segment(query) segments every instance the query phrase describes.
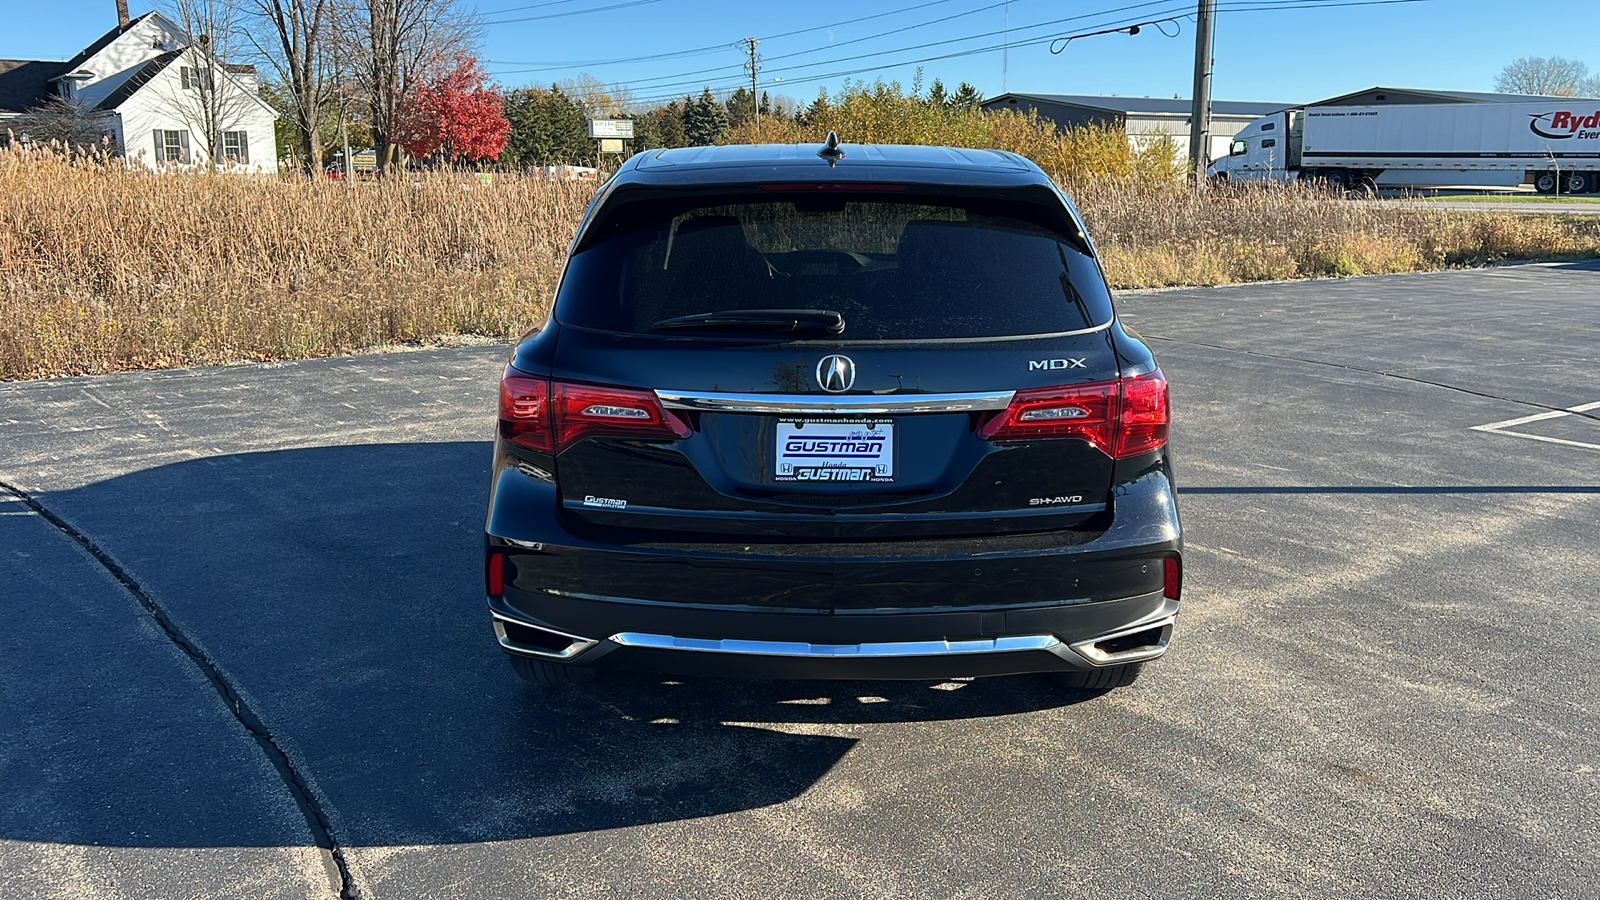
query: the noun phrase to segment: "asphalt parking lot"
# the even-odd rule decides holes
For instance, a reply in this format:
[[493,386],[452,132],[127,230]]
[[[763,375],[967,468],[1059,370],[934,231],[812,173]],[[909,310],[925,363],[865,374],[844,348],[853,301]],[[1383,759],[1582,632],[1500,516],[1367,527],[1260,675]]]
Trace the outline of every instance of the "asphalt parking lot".
[[1172,651],[1132,687],[1103,695],[1066,691],[1044,678],[898,683],[613,679],[584,687],[534,688],[517,681],[495,647],[481,595],[480,544],[496,377],[506,348],[480,347],[0,385],[0,619],[0,897],[428,897],[629,896],[1562,897],[1600,897],[1600,381],[1600,265],[1554,264],[1447,273],[1160,292],[1121,297],[1122,315],[1155,345],[1175,391],[1174,447],[1189,551],[1185,596]]

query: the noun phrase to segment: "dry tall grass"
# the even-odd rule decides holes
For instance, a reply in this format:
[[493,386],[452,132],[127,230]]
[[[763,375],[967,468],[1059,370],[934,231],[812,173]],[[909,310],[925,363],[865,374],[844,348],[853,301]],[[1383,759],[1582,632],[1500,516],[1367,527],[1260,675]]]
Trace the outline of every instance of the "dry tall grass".
[[[542,318],[591,186],[515,178],[484,183],[468,176],[433,174],[352,185],[298,179],[256,180],[204,175],[158,175],[111,160],[74,160],[37,150],[0,150],[0,379],[251,360],[326,356],[388,343],[460,335],[514,336]],[[1240,190],[1205,197],[1118,180],[1081,180],[1075,194],[1117,287],[1136,287],[1417,270],[1495,260],[1600,256],[1600,217],[1581,219],[1453,212],[1341,201],[1306,189]]]
[[1073,193],[1116,288],[1138,288],[1408,272],[1513,260],[1589,258],[1600,256],[1600,217],[1560,217],[1506,213],[1468,213],[1440,210],[1426,205],[1349,201],[1305,185],[1239,186],[1198,196],[1182,189],[1135,187],[1124,181],[1086,181]]
[[190,175],[158,175],[111,160],[72,159],[45,151],[0,150],[0,378],[330,355],[386,343],[465,334],[508,336],[539,320],[561,269],[567,242],[594,188],[541,180],[486,184],[469,176],[402,178],[371,184]]

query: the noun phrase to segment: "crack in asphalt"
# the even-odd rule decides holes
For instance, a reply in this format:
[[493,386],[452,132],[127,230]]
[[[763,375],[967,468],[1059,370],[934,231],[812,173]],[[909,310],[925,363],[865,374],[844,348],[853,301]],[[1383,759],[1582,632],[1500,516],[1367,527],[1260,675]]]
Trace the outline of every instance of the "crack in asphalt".
[[1408,375],[1335,362],[1256,351],[1216,344],[1151,335],[1140,333],[1149,340],[1212,349],[1257,357],[1316,365],[1393,378],[1410,382],[1454,391],[1473,396],[1527,406],[1545,411],[1556,412],[1600,422],[1600,413],[1582,412],[1529,400],[1508,397]]
[[0,479],[0,489],[9,493],[81,547],[135,598],[171,642],[190,659],[221,698],[236,720],[245,728],[271,763],[304,817],[316,846],[330,855],[337,869],[336,889],[341,900],[360,900],[342,848],[334,836],[331,825],[305,780],[261,718],[249,707],[210,657],[186,637],[164,610],[144,588],[104,550],[84,533],[51,511],[28,492]]

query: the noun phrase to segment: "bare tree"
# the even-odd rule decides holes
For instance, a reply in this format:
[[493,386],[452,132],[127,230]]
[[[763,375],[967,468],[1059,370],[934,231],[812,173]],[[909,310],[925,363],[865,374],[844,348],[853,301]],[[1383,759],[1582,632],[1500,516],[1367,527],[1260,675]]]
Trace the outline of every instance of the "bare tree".
[[398,155],[396,128],[405,99],[433,61],[468,48],[473,34],[472,22],[453,0],[351,0],[339,29],[346,43],[345,54],[366,94],[371,131],[380,171],[387,171]]
[[44,144],[57,144],[76,150],[87,150],[108,140],[111,132],[108,120],[104,115],[83,115],[79,105],[71,100],[52,96],[39,105],[28,110],[6,122],[6,129],[18,136],[26,134],[31,143]]
[[240,0],[246,15],[251,21],[245,33],[258,58],[274,69],[287,95],[297,139],[298,153],[307,171],[319,170],[324,151],[321,128],[331,100],[330,62],[334,46],[327,33],[334,27],[334,8],[332,0]]
[[1553,96],[1578,96],[1585,93],[1593,93],[1596,89],[1595,79],[1589,78],[1588,66],[1583,62],[1557,56],[1548,58],[1536,57],[1522,57],[1510,63],[1495,78],[1496,91]]
[[236,129],[257,101],[251,73],[248,84],[226,63],[239,29],[238,0],[170,0],[168,7],[171,16],[186,36],[185,45],[168,64],[179,66],[179,79],[167,79],[163,93],[167,105],[186,121],[203,143],[206,169],[214,171],[225,155],[224,133]]
[[636,102],[631,91],[621,84],[608,86],[591,74],[584,72],[576,78],[563,80],[556,83],[556,87],[576,103],[587,117],[604,118],[647,111],[648,107]]

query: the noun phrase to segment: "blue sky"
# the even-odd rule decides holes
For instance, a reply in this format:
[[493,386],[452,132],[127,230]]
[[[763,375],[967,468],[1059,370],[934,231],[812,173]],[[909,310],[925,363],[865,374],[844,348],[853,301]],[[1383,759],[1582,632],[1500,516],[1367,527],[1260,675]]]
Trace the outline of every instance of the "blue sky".
[[[480,50],[495,78],[507,87],[555,81],[585,73],[630,87],[642,100],[698,91],[701,84],[730,87],[742,79],[742,37],[761,37],[762,88],[808,102],[823,87],[836,91],[847,78],[912,80],[915,60],[1004,44],[1009,23],[1009,64],[998,50],[923,62],[925,81],[970,82],[988,96],[1011,91],[1146,96],[1189,95],[1195,38],[1188,18],[1161,25],[1173,38],[1148,25],[1136,37],[1120,33],[1080,38],[1055,55],[1040,39],[1193,12],[1185,3],[1124,0],[1009,0],[945,0],[864,0],[854,3],[755,3],[730,0],[479,0],[476,9],[488,23]],[[1593,0],[1552,0],[1537,7],[1538,23],[1487,0],[1410,0],[1373,5],[1337,6],[1354,0],[1219,0],[1214,98],[1299,103],[1374,85],[1489,91],[1500,67],[1521,55],[1568,56],[1600,69],[1600,46],[1581,23],[1593,21]],[[115,23],[114,0],[0,0],[0,58],[67,58]],[[1323,7],[1229,12],[1228,7],[1286,4]],[[147,0],[130,0],[135,16],[151,8]],[[671,58],[637,59],[689,51]],[[1075,21],[1029,27],[1070,17]]]

